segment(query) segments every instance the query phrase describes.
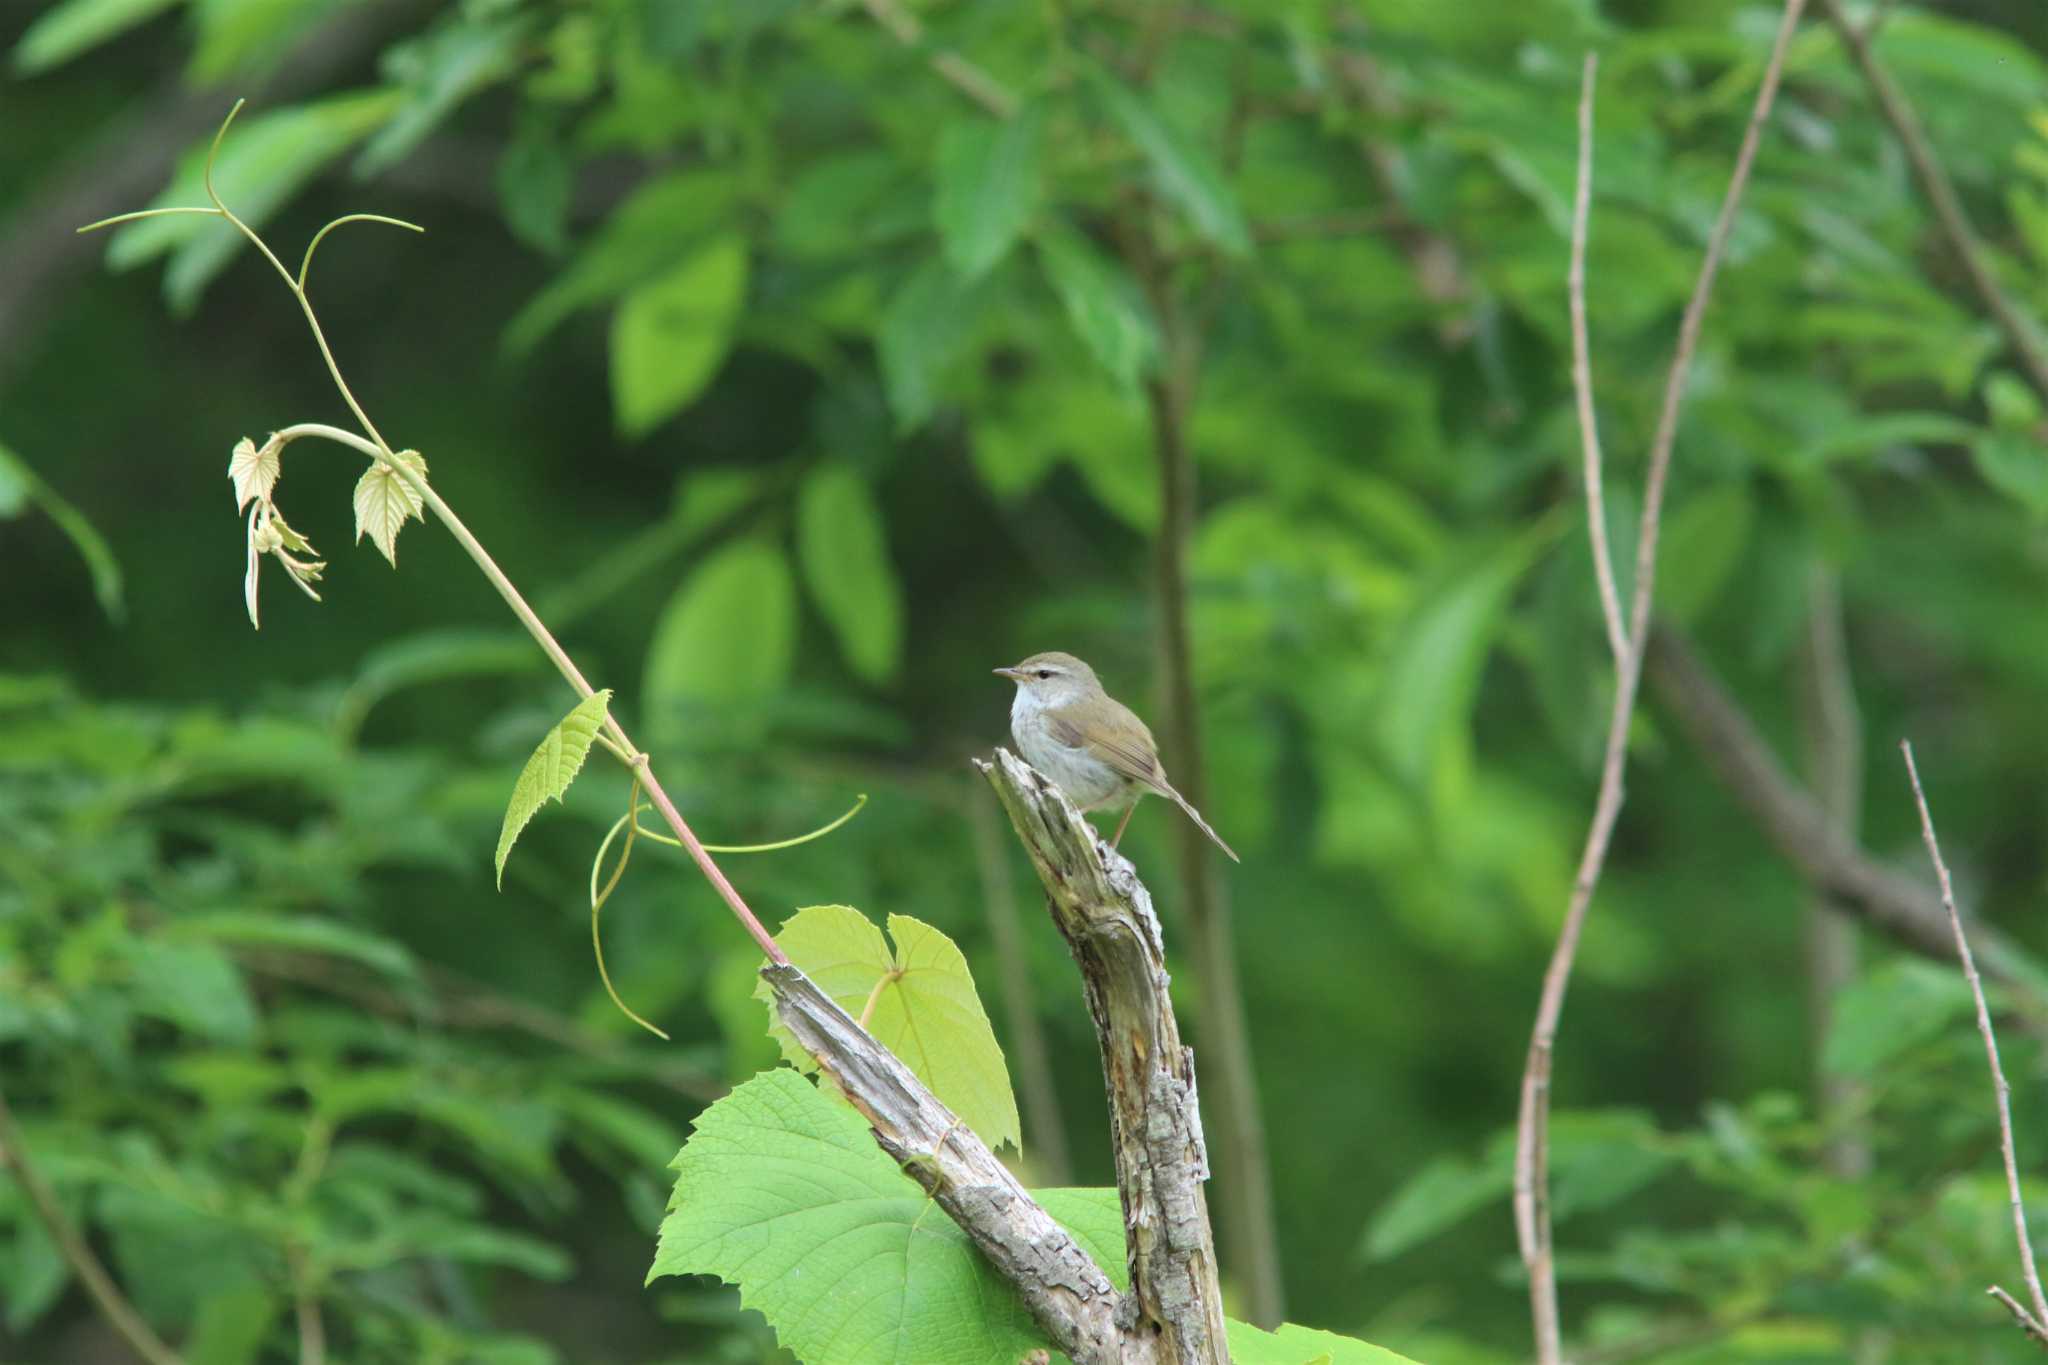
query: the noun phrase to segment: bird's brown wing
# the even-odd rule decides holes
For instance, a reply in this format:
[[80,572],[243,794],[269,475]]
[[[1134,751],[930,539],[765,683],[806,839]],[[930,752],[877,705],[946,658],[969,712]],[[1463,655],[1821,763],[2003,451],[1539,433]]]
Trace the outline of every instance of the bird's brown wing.
[[1108,703],[1121,709],[1131,728],[1124,731],[1127,736],[1142,736],[1142,742],[1104,740],[1084,736],[1080,727],[1057,712],[1047,712],[1051,732],[1059,742],[1073,748],[1083,749],[1126,778],[1163,792],[1169,789],[1149,729],[1135,715],[1112,700]]

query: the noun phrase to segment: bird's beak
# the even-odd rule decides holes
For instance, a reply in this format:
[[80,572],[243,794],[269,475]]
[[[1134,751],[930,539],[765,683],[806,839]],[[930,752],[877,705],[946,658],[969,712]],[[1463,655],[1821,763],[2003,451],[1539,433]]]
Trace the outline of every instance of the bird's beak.
[[1001,667],[991,670],[994,674],[1018,681],[1023,681],[1026,675],[1021,669],[1014,667]]

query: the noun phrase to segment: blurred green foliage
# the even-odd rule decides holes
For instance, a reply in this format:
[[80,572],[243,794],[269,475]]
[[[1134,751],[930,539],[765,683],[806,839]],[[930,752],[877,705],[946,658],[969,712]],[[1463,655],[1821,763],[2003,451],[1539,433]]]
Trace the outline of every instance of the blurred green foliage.
[[[1774,7],[1717,0],[1457,6],[646,3],[341,6],[318,0],[69,0],[0,13],[11,62],[0,180],[0,1079],[39,1160],[142,1311],[197,1362],[296,1358],[296,1299],[319,1301],[337,1359],[772,1359],[773,1343],[727,1289],[641,1290],[668,1161],[699,1106],[771,1061],[746,944],[684,864],[645,848],[604,913],[620,993],[679,1038],[657,1049],[610,1009],[590,967],[582,879],[628,784],[606,767],[533,824],[498,896],[485,868],[518,765],[570,702],[445,536],[415,533],[402,572],[344,544],[354,458],[300,444],[286,456],[296,525],[330,552],[322,606],[279,592],[250,633],[223,458],[238,437],[341,413],[289,298],[217,222],[163,218],[81,248],[78,219],[196,198],[200,149],[236,94],[259,95],[222,151],[222,190],[292,258],[324,220],[360,210],[424,223],[424,239],[364,230],[326,244],[310,288],[351,383],[606,687],[707,839],[774,839],[876,796],[833,838],[733,867],[767,920],[827,900],[917,916],[961,943],[994,1010],[989,878],[972,853],[962,756],[1002,738],[1008,695],[987,669],[1044,646],[1074,649],[1136,703],[1154,678],[1155,376],[1193,376],[1189,437],[1201,476],[1190,601],[1214,822],[1248,860],[1230,877],[1294,1317],[1448,1365],[1524,1358],[1528,1330],[1506,1201],[1506,1137],[1537,981],[1573,875],[1610,687],[1578,491],[1564,292],[1580,53],[1601,52],[1588,306],[1621,588],[1668,349],[1768,46]],[[1854,812],[1875,858],[1923,867],[1891,740],[1912,734],[1964,892],[2034,950],[2048,864],[2043,400],[1976,301],[1836,35],[1817,20],[1801,31],[1708,321],[1679,439],[1658,591],[1793,769],[1815,739],[1801,661],[1838,585],[1868,770]],[[2029,1351],[1980,1290],[2015,1278],[1985,1079],[1956,982],[1872,940],[1823,1037],[1804,1008],[1803,888],[1655,704],[1636,726],[1628,809],[1588,933],[1557,1056],[1559,1242],[1568,1330],[1587,1359],[1979,1361]],[[2048,20],[2036,5],[1878,6],[1877,53],[1915,103],[2029,326],[2048,303]],[[0,1356],[81,1362],[115,1350],[11,1186],[0,1186]],[[1107,1180],[1096,1047],[1054,934],[1033,924],[1024,971],[1051,1048],[1079,1184]],[[2036,1020],[2015,1017],[2006,1041],[2023,1157],[2048,1143]],[[1177,933],[1165,812],[1147,810],[1127,841]],[[1846,1112],[1810,1100],[1819,1065],[1861,1085]],[[1868,1152],[1867,1175],[1829,1164],[1844,1142]],[[1183,1017],[1206,986],[1180,966]]]

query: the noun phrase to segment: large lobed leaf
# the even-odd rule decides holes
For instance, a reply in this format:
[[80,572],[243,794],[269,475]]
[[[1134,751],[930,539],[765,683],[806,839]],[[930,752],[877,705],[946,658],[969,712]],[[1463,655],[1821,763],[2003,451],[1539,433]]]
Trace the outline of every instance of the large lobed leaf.
[[[911,917],[891,914],[887,924],[894,951],[880,929],[859,911],[844,905],[804,908],[785,923],[775,939],[793,963],[854,1017],[868,1013],[867,1031],[905,1063],[989,1146],[1020,1145],[1020,1123],[1003,1055],[980,1001],[968,965],[955,944],[943,933]],[[791,1061],[805,1070],[815,1069],[815,1062],[777,1022],[769,1028]],[[764,1001],[770,997],[764,982],[755,991]]]

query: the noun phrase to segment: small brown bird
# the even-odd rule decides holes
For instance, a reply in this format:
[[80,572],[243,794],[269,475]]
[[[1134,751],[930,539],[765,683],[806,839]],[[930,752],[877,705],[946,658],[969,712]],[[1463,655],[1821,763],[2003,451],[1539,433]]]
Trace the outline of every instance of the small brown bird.
[[1036,654],[1016,665],[992,670],[1019,684],[1011,712],[1012,733],[1026,761],[1053,781],[1083,812],[1100,808],[1125,811],[1111,843],[1116,848],[1139,799],[1149,790],[1175,802],[1234,862],[1239,857],[1167,779],[1150,731],[1132,711],[1105,693],[1090,665],[1062,651]]

